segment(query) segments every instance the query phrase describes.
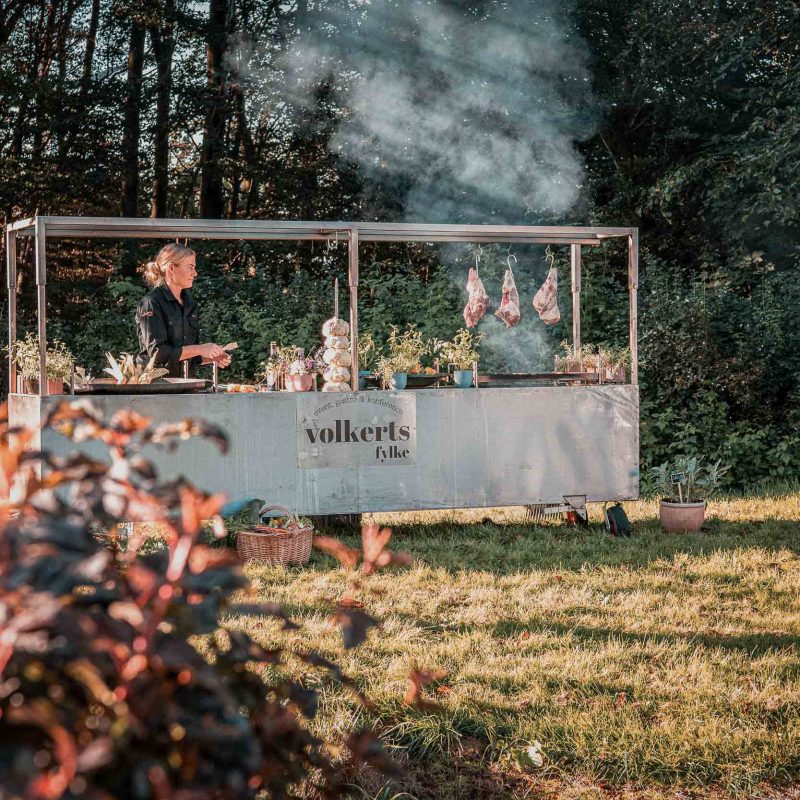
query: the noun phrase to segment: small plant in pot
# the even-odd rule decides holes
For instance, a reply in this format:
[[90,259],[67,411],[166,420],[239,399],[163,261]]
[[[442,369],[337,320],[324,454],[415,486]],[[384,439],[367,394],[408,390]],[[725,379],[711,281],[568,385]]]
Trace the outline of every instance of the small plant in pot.
[[302,348],[297,348],[296,358],[288,364],[288,373],[286,376],[286,387],[288,391],[306,392],[312,388],[314,375],[318,370],[318,365],[314,358],[309,356],[305,356]]
[[402,334],[397,326],[391,326],[387,344],[388,348],[388,355],[378,360],[378,371],[384,386],[388,385],[395,389],[402,389],[406,387],[408,374],[419,370],[421,359],[430,352],[430,344],[423,339],[422,333],[412,323]]
[[477,348],[483,338],[483,334],[474,334],[466,329],[460,329],[451,341],[436,342],[435,349],[446,363],[451,364],[454,368],[453,378],[456,386],[460,388],[468,388],[473,385],[474,367],[480,358]]
[[[15,341],[11,347],[10,354],[16,364],[17,372],[17,391],[21,393],[39,394],[39,337],[29,332],[24,339]],[[54,339],[46,352],[46,373],[48,394],[63,394],[65,382],[69,382],[75,363],[75,359],[64,343]]]
[[706,500],[716,492],[724,475],[731,467],[722,465],[719,460],[712,464],[703,466],[701,457],[682,457],[674,463],[665,463],[650,470],[657,489],[662,496],[659,509],[659,515],[662,528],[669,532],[699,532],[705,519]]
[[359,334],[358,343],[359,379],[359,389],[363,390],[367,388],[367,381],[377,363],[376,359],[377,355],[376,344],[373,337],[370,333]]

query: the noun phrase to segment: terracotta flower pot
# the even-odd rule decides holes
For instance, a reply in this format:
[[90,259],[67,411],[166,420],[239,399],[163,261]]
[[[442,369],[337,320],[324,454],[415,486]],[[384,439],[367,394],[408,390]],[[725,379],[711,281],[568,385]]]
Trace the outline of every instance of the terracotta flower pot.
[[313,375],[309,373],[301,375],[294,375],[294,391],[306,392],[311,389],[313,381]]
[[688,532],[700,532],[704,521],[706,502],[683,503],[661,500],[659,510],[660,523],[664,530],[671,533]]
[[[16,375],[17,389],[17,393],[24,394],[39,394],[39,380],[36,378],[26,378]],[[64,394],[64,381],[61,379],[51,379],[47,378],[47,391],[48,395],[57,395]]]

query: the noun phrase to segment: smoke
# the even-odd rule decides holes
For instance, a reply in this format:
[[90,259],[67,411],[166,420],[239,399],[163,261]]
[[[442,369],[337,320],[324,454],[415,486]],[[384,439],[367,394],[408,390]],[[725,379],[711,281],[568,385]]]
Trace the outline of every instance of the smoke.
[[[591,136],[596,125],[584,44],[574,29],[569,0],[339,0],[318,4],[303,26],[304,32],[289,45],[281,58],[267,57],[242,34],[232,67],[250,85],[252,97],[275,91],[270,102],[314,120],[322,107],[338,119],[328,147],[345,161],[355,164],[367,188],[400,200],[405,221],[526,224],[557,223],[568,217],[580,195],[585,170],[575,143]],[[527,253],[514,268],[522,307],[522,322],[511,330],[492,315],[499,303],[506,254],[497,250],[482,266],[481,273],[494,305],[478,327],[485,334],[482,364],[487,370],[522,371],[552,368],[552,353],[561,329],[546,331],[531,306],[531,299],[547,272],[540,251]],[[442,262],[466,301],[464,287],[473,256],[464,246],[441,249]]]
[[[543,248],[535,246],[513,248],[516,261],[508,258],[506,248],[494,245],[482,248],[453,245],[442,250],[443,263],[460,292],[464,305],[467,299],[466,283],[469,266],[475,266],[475,254],[480,253],[478,268],[480,276],[491,302],[491,306],[476,328],[484,336],[479,349],[481,354],[481,371],[503,373],[553,371],[553,353],[559,349],[558,342],[567,335],[567,328],[570,317],[568,286],[559,286],[559,304],[563,322],[553,327],[545,326],[532,306],[532,298],[541,285],[548,271]],[[521,319],[517,326],[509,329],[494,313],[500,306],[504,273],[510,264],[520,298]]]
[[563,217],[577,201],[583,179],[583,165],[574,143],[592,134],[591,94],[584,46],[572,27],[567,3],[550,0],[511,0],[473,4],[440,0],[374,0],[369,3],[339,4],[340,10],[316,21],[286,54],[285,87],[294,103],[313,109],[321,82],[334,87],[344,112],[328,147],[347,161],[354,162],[370,184],[402,188],[406,221],[486,223],[491,222],[532,222]]

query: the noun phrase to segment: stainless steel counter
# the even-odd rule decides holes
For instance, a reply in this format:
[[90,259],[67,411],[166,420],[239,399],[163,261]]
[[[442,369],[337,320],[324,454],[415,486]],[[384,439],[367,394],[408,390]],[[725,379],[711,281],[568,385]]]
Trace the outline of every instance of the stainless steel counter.
[[[639,499],[639,398],[637,385],[409,390],[400,392],[217,394],[129,396],[96,396],[88,398],[108,416],[126,406],[161,423],[189,417],[204,418],[226,430],[232,447],[224,458],[209,442],[197,440],[181,443],[174,454],[145,450],[165,479],[183,474],[204,490],[223,491],[231,497],[250,496],[285,505],[301,514],[320,514],[519,505],[559,502],[564,495],[586,495],[588,500]],[[11,422],[38,428],[53,404],[70,398],[12,394],[9,399]],[[103,451],[97,444],[74,445],[59,435],[45,429],[37,446],[62,454],[79,447],[97,455]]]

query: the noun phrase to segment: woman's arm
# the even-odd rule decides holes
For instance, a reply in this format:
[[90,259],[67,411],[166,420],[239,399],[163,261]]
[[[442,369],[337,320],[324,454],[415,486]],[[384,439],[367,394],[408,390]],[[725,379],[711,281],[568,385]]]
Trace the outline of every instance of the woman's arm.
[[181,348],[180,355],[180,360],[183,361],[199,356],[206,362],[217,362],[221,366],[227,366],[230,362],[230,356],[219,346],[213,343],[196,345],[188,345]]

